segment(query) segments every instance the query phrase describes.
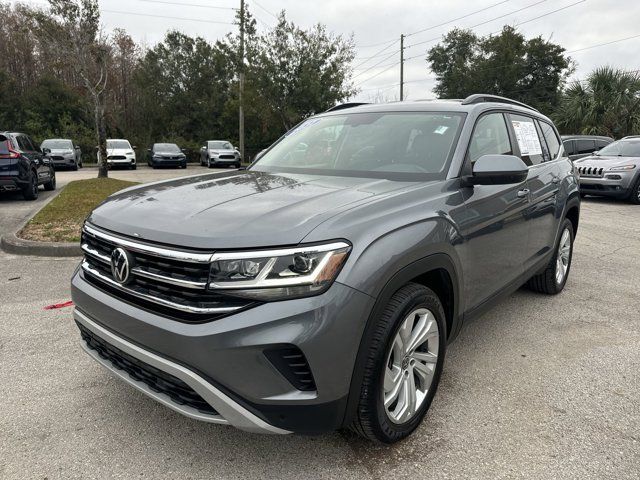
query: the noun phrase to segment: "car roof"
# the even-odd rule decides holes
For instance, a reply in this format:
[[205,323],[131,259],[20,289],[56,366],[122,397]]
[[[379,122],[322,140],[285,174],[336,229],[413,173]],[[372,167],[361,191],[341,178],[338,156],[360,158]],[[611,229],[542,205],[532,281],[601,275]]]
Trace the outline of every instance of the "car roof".
[[563,135],[561,136],[562,140],[581,139],[592,139],[609,140],[614,141],[614,139],[610,137],[606,136],[592,135]]
[[125,141],[130,142],[126,139],[116,138],[107,138],[106,141]]
[[483,101],[479,98],[477,102],[471,103],[466,103],[470,97],[483,97],[479,95],[473,95],[464,100],[456,99],[430,99],[410,101],[395,102],[371,104],[355,104],[351,107],[331,109],[318,115],[323,116],[343,115],[347,113],[372,113],[395,112],[429,112],[474,113],[479,114],[489,110],[505,110],[536,117],[544,120],[550,123],[554,123],[549,118],[534,109],[523,104],[512,103],[507,99],[503,102],[497,99],[501,97],[486,96],[494,99]]
[[67,138],[47,138],[49,139],[44,139],[43,142],[46,141],[71,141],[71,139]]

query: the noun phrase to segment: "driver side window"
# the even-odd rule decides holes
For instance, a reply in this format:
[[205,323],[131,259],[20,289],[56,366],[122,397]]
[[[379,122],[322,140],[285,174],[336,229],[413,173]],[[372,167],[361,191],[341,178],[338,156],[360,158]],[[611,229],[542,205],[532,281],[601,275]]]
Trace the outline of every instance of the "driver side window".
[[468,151],[469,158],[472,163],[482,156],[489,154],[496,154],[507,155],[513,153],[505,120],[503,114],[497,112],[484,115],[477,122],[474,129]]

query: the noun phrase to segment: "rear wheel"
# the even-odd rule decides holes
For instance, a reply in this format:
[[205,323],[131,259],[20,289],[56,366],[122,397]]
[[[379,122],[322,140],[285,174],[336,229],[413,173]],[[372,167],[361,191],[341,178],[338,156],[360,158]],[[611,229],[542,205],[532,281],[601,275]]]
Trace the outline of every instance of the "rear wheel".
[[556,294],[562,291],[566,283],[569,273],[571,265],[574,236],[573,225],[567,218],[563,222],[560,235],[556,246],[554,254],[546,268],[542,273],[534,276],[527,282],[527,286],[532,290],[542,293],[551,294]]
[[396,292],[391,298],[376,324],[372,342],[369,347],[357,413],[351,429],[362,436],[385,443],[392,443],[407,437],[418,427],[426,413],[436,392],[443,365],[446,346],[446,323],[443,307],[438,297],[432,290],[419,284],[409,283]]
[[28,178],[27,184],[22,188],[23,198],[26,200],[34,200],[38,198],[39,191],[38,190],[37,176],[35,172],[31,171]]

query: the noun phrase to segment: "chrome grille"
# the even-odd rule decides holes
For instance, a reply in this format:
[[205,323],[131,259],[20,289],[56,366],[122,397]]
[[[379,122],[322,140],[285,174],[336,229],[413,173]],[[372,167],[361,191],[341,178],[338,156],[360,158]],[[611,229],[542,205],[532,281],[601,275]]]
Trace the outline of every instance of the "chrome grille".
[[603,177],[604,168],[602,167],[579,166],[578,171],[580,176],[589,177]]
[[[212,291],[207,288],[209,273],[211,253],[187,252],[155,246],[111,234],[86,224],[82,233],[81,247],[84,253],[82,268],[86,278],[92,283],[113,295],[159,314],[187,321],[206,321],[251,306],[250,302]],[[130,274],[131,279],[124,285],[115,281],[111,268],[111,253],[118,247],[125,249],[131,257]]]

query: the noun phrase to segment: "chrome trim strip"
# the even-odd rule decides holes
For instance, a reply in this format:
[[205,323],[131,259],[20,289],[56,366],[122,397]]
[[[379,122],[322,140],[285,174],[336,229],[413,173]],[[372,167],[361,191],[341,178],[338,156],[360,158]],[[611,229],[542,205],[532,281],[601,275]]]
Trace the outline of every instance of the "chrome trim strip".
[[137,242],[110,234],[96,229],[86,222],[82,231],[90,235],[107,241],[113,243],[117,246],[127,247],[132,250],[151,255],[178,260],[195,263],[208,263],[211,261],[212,253],[204,253],[186,252],[158,247]]
[[84,272],[88,273],[103,281],[111,286],[129,294],[148,301],[164,306],[191,313],[204,314],[216,314],[233,312],[243,308],[243,306],[225,307],[212,307],[208,308],[194,307],[180,304],[142,293],[136,291],[125,287],[108,277],[102,274],[91,266],[88,262],[83,261],[81,266]]
[[176,279],[169,277],[157,274],[150,272],[145,269],[138,266],[134,266],[131,270],[132,273],[141,277],[159,281],[165,283],[173,285],[192,289],[205,290],[207,286],[207,282],[197,282],[186,280]]
[[105,341],[126,353],[185,382],[218,412],[221,416],[207,415],[199,412],[195,414],[186,407],[175,403],[166,395],[153,392],[146,388],[142,388],[140,384],[129,376],[117,370],[107,361],[103,359],[94,351],[85,347],[89,354],[101,364],[127,382],[149,396],[180,413],[193,418],[214,423],[224,423],[249,432],[286,434],[291,432],[272,426],[252,413],[194,372],[180,365],[146,350],[118,336],[96,323],[76,308],[73,313],[74,319]]
[[110,257],[107,256],[102,254],[96,250],[83,243],[80,248],[87,254],[105,263],[110,265],[111,261]]

